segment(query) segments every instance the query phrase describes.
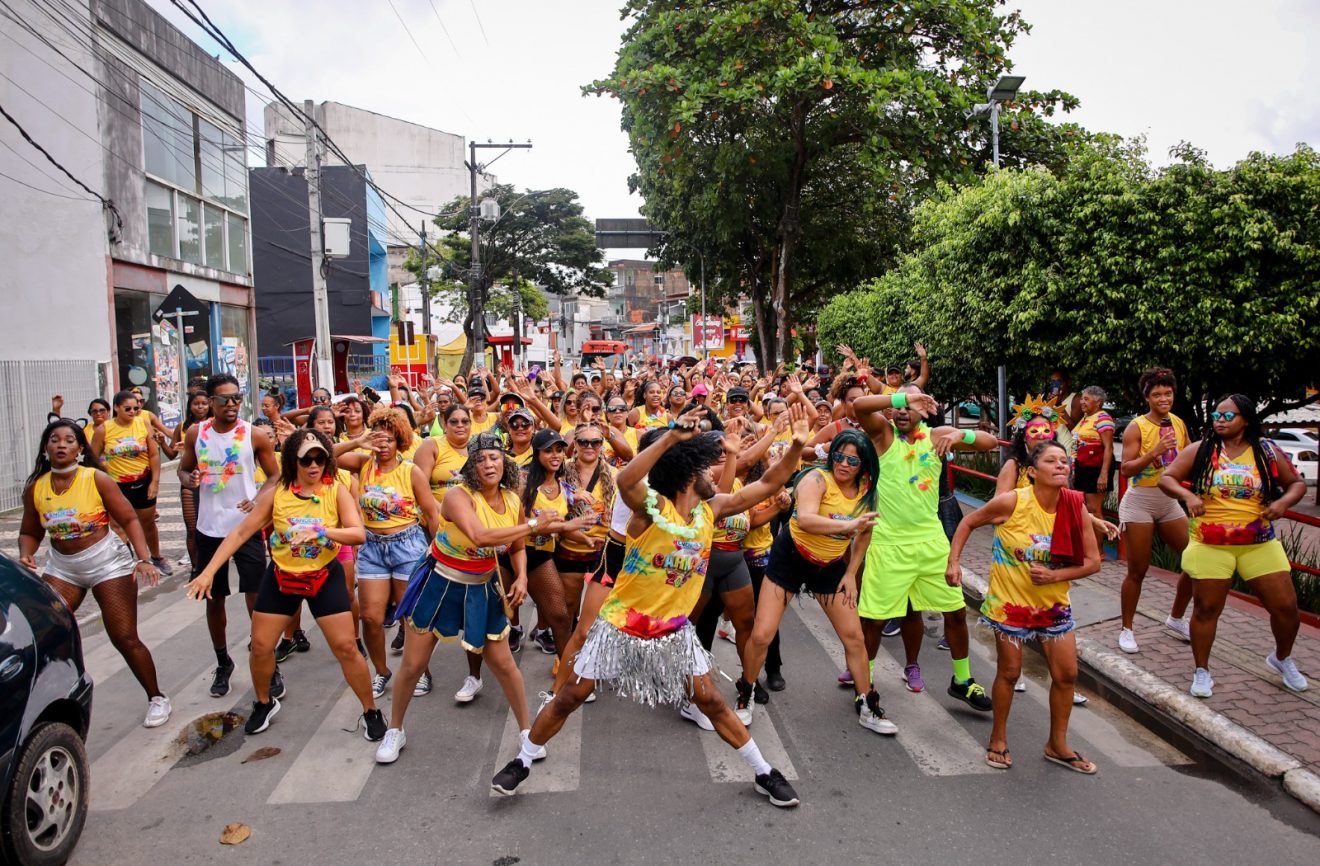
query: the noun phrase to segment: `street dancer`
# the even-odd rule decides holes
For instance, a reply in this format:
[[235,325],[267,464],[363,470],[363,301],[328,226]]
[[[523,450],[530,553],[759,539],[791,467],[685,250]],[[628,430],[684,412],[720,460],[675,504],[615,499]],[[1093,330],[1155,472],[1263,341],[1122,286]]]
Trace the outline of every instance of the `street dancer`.
[[[540,712],[520,752],[492,780],[494,791],[511,795],[528,774],[541,749],[594,689],[596,680],[613,681],[618,691],[650,705],[679,702],[690,698],[753,770],[756,790],[778,807],[792,807],[801,802],[789,782],[765,760],[712,681],[713,660],[699,644],[689,615],[702,588],[716,521],[765,499],[774,489],[770,483],[755,482],[735,494],[717,494],[708,471],[721,450],[716,437],[699,433],[703,410],[682,415],[670,428],[648,432],[641,441],[642,451],[617,475],[617,493],[632,510],[625,561],[617,581],[572,665],[575,675]],[[810,429],[806,416],[798,410],[789,455],[796,461]]]

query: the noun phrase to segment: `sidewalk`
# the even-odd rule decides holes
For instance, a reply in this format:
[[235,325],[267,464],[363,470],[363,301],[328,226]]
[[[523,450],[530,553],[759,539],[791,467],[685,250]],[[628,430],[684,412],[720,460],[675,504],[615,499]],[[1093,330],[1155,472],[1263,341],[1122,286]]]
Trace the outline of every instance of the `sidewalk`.
[[[1303,624],[1292,655],[1311,682],[1310,690],[1296,694],[1283,688],[1280,678],[1264,664],[1264,657],[1275,648],[1267,614],[1260,607],[1232,598],[1220,619],[1210,664],[1215,684],[1213,697],[1202,700],[1188,694],[1193,668],[1190,647],[1162,626],[1173,600],[1176,575],[1152,568],[1145,581],[1134,627],[1140,653],[1127,655],[1116,647],[1120,624],[1119,593],[1127,567],[1120,561],[1104,561],[1099,574],[1071,585],[1073,608],[1078,624],[1078,653],[1083,672],[1135,698],[1166,723],[1202,738],[1271,778],[1281,779],[1289,792],[1320,813],[1320,629]],[[983,596],[988,584],[993,527],[976,529],[962,557],[967,595]]]

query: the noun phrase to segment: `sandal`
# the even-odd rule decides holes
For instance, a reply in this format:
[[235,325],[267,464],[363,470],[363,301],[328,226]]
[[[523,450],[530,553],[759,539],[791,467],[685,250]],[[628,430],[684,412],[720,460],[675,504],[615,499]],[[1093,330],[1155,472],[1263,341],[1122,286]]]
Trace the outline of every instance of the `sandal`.
[[1047,752],[1042,755],[1046,760],[1054,763],[1076,772],[1087,775],[1095,775],[1099,768],[1092,762],[1088,761],[1079,753],[1075,751],[1071,757],[1065,758],[1052,755]]
[[[1012,763],[1010,750],[1006,748],[999,750],[992,749],[987,746],[986,750],[987,754],[985,761],[988,765],[996,769],[1007,770],[1012,767]],[[990,756],[998,756],[996,759]]]

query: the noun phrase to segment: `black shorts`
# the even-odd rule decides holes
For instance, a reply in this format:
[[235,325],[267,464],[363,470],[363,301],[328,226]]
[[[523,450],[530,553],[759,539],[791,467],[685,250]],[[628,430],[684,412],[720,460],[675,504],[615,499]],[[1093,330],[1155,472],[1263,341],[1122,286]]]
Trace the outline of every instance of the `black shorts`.
[[156,505],[156,498],[148,495],[152,477],[149,469],[141,478],[131,482],[118,483],[118,487],[135,511],[145,510]]
[[328,576],[315,596],[302,596],[280,592],[273,562],[268,565],[261,579],[254,606],[254,612],[283,616],[293,616],[305,600],[314,619],[352,611],[346,584],[346,578],[341,564],[336,560],[332,560],[327,567]]
[[566,574],[591,574],[600,569],[603,549],[599,549],[591,554],[585,554],[579,559],[579,555],[561,550],[557,550],[554,557],[556,566],[561,575]]
[[608,587],[612,587],[621,571],[625,559],[626,549],[625,544],[611,537],[607,539],[606,545],[604,549],[604,567],[593,573],[589,577],[589,581]]
[[718,593],[725,594],[751,585],[751,575],[742,551],[738,550],[731,551],[712,548],[702,591],[703,595]]
[[554,557],[553,551],[536,550],[529,547],[525,548],[527,573],[529,573],[547,562],[551,562]]
[[815,596],[836,594],[847,567],[847,556],[822,567],[808,560],[799,552],[787,524],[775,538],[766,568],[765,577],[778,586],[790,593],[804,593]]
[[[266,551],[260,535],[254,533],[231,558],[239,574],[239,593],[254,593],[259,590],[266,567]],[[210,562],[224,539],[214,538],[197,531],[194,535],[198,555],[193,567],[193,577],[197,576]],[[226,597],[231,594],[229,578],[229,561],[219,565],[212,587],[212,596],[216,598]]]
[[[1098,492],[1097,485],[1100,477],[1101,467],[1089,467],[1073,464],[1072,489],[1085,493],[1093,494]],[[1113,490],[1113,483],[1115,463],[1111,460],[1109,478],[1109,489]]]

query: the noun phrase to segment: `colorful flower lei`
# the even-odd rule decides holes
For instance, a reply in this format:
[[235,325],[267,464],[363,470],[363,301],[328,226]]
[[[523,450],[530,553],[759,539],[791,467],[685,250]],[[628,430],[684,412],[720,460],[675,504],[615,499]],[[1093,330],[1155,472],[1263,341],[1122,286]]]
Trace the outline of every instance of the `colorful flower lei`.
[[696,539],[703,527],[703,502],[699,502],[692,510],[690,517],[691,521],[690,525],[682,525],[674,523],[663,516],[658,509],[658,494],[648,486],[645,509],[652,522],[668,534],[690,541]]
[[219,475],[217,480],[215,470],[217,462],[212,460],[207,435],[212,428],[209,423],[201,430],[197,448],[198,466],[204,481],[210,482],[211,493],[217,493],[224,489],[231,478],[238,472],[241,447],[247,436],[247,425],[240,422],[235,430],[232,444],[224,452],[223,462],[219,464]]

